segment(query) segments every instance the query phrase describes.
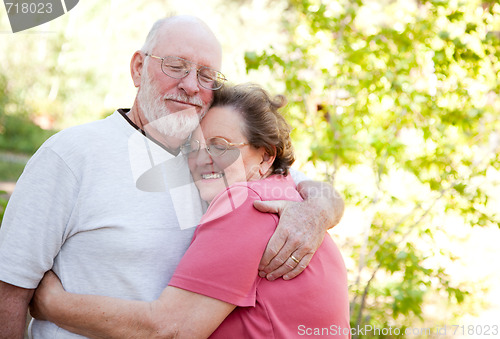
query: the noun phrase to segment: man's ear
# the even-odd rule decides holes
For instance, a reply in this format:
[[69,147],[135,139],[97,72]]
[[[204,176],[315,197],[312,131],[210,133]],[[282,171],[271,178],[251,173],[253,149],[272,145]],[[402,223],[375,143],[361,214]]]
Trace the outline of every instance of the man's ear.
[[130,65],[130,68],[131,74],[134,84],[135,87],[139,87],[141,82],[142,70],[143,72],[145,54],[141,51],[136,51],[132,57]]

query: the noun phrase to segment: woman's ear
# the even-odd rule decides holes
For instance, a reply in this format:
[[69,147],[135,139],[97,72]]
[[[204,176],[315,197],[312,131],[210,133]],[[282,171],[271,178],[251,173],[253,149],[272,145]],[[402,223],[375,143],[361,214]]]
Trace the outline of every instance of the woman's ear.
[[[262,157],[259,169],[259,174],[262,176],[269,175],[270,169],[271,169],[273,164],[276,157],[275,155],[271,155],[266,151],[264,147],[262,147]],[[276,149],[274,147],[274,153],[276,153]]]
[[144,62],[145,54],[141,51],[136,51],[132,57],[130,65],[130,68],[131,74],[134,84],[135,87],[139,87],[141,82],[142,70],[144,66]]

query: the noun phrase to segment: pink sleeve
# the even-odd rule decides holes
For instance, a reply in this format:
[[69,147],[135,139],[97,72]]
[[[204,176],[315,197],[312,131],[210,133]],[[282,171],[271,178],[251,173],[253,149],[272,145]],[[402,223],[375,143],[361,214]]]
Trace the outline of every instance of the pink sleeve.
[[[261,199],[254,191],[246,187],[238,186],[233,186],[225,194],[219,195],[212,204],[203,220],[210,220],[201,224],[198,228],[191,244],[178,266],[171,280],[169,285],[224,301],[237,306],[255,306],[256,289],[258,278],[258,266],[268,241],[275,229],[278,219],[276,215],[258,212],[253,206],[253,201]],[[231,199],[239,202],[236,206]],[[218,216],[210,219],[210,214]]]

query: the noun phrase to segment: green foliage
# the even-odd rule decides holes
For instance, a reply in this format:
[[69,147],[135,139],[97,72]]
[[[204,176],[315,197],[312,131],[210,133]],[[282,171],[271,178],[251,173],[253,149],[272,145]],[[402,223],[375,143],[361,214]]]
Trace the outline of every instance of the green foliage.
[[[56,132],[55,131],[45,130],[41,128],[30,120],[28,112],[29,108],[24,106],[19,103],[18,95],[13,94],[9,89],[6,77],[0,73],[0,86],[5,89],[3,93],[0,93],[0,150],[5,150],[20,153],[33,154],[46,139]],[[11,112],[5,112],[10,107]]]
[[[500,145],[492,142],[500,129],[498,114],[500,110],[500,38],[492,27],[500,27],[500,6],[491,2],[470,1],[465,3],[438,1],[381,2],[378,12],[373,13],[373,2],[363,1],[289,0],[289,9],[284,15],[283,29],[290,33],[285,48],[272,47],[261,53],[247,52],[245,58],[248,73],[268,68],[286,90],[289,101],[287,112],[294,129],[294,138],[300,149],[310,149],[309,161],[328,170],[327,177],[360,170],[370,174],[360,180],[344,184],[345,177],[337,177],[337,185],[345,195],[347,205],[359,206],[370,219],[363,238],[354,248],[352,255],[359,267],[352,288],[355,294],[351,306],[353,325],[395,323],[399,318],[424,320],[423,307],[430,293],[441,295],[455,305],[465,302],[471,286],[454,285],[444,269],[431,263],[432,257],[439,256],[454,259],[449,253],[443,255],[435,236],[441,233],[439,220],[456,214],[469,226],[500,225],[500,214],[489,205],[491,189],[486,183],[488,171],[498,170]],[[411,183],[417,194],[393,186],[396,177],[404,178],[399,185]]]
[[6,197],[6,192],[4,191],[0,191],[0,226],[3,219],[4,214],[6,206],[7,206],[8,199]]
[[7,150],[20,153],[33,154],[41,145],[46,139],[56,132],[52,130],[44,130],[32,122],[27,118],[20,116],[0,115],[0,120],[2,128],[0,135],[0,150]]
[[[114,98],[130,89],[131,95],[120,104],[127,106],[135,92],[130,79],[130,73],[127,71],[131,56],[135,50],[128,45],[133,41],[134,48],[140,48],[145,33],[141,32],[141,41],[136,43],[134,34],[141,30],[148,30],[153,21],[151,11],[146,9],[147,2],[135,2],[121,6],[97,0],[90,0],[74,11],[75,15],[61,17],[45,24],[43,30],[32,30],[26,34],[3,34],[0,49],[3,57],[0,61],[1,72],[7,77],[6,90],[16,96],[16,101],[10,100],[7,114],[22,115],[31,119],[38,117],[49,118],[57,129],[86,122],[99,118],[103,111],[112,111],[117,108]],[[109,20],[109,13],[114,13],[126,21],[133,18],[139,20],[127,33]],[[145,11],[136,11],[136,7]],[[84,26],[85,30],[77,29]]]
[[[17,163],[9,161],[1,161],[0,159],[0,181],[8,181],[13,182],[17,181],[17,180],[23,171],[26,164],[22,163]],[[1,155],[0,158],[1,160]]]

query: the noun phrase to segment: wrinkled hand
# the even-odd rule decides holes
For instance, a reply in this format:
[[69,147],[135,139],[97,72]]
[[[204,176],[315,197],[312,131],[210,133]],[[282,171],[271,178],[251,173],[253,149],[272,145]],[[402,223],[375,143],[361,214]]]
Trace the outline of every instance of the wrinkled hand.
[[321,244],[326,233],[326,229],[317,206],[306,201],[299,202],[280,200],[274,201],[254,201],[254,207],[262,212],[278,213],[280,216],[280,221],[275,232],[269,241],[266,249],[259,266],[259,276],[265,277],[269,280],[274,280],[283,276],[284,280],[292,279],[302,273],[311,260],[314,254]]
[[30,313],[33,318],[40,320],[49,320],[50,311],[51,307],[58,296],[62,295],[65,291],[59,279],[55,273],[51,271],[47,271],[40,282],[29,305]]

